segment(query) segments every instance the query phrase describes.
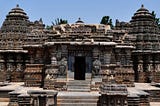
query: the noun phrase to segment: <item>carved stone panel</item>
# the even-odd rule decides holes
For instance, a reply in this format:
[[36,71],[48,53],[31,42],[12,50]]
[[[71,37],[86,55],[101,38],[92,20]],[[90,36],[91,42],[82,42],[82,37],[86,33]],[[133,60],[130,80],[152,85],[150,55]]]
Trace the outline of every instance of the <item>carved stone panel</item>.
[[101,70],[101,64],[100,60],[96,59],[95,61],[94,59],[93,66],[93,73],[94,75],[98,75],[100,70]]

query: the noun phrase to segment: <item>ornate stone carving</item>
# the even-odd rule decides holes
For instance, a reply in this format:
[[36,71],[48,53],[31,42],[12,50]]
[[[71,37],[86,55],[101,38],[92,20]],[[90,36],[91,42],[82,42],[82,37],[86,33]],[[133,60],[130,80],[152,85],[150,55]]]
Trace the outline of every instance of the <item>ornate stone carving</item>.
[[148,64],[148,68],[147,66],[149,72],[153,71],[153,65],[152,64]]
[[94,58],[98,58],[100,54],[100,52],[98,48],[94,48],[93,51],[93,56]]
[[23,67],[22,64],[18,63],[16,69],[16,71],[23,71]]
[[53,80],[57,78],[58,76],[58,69],[47,69],[46,71],[46,75],[47,74],[45,79],[48,80]]
[[67,46],[66,45],[62,45],[61,48],[62,48],[62,52],[65,52],[63,53],[67,52]]
[[54,55],[51,59],[51,64],[53,65],[57,65],[57,60],[55,56]]
[[67,59],[66,58],[62,58],[59,64],[59,73],[60,75],[64,75],[66,71],[67,65]]
[[160,72],[160,64],[156,64],[155,67],[155,72]]
[[4,71],[5,65],[2,63],[0,63],[0,72]]
[[14,70],[14,66],[10,63],[7,63],[7,70],[8,72],[12,72]]
[[139,72],[143,72],[143,64],[138,64],[138,70]]
[[96,59],[93,63],[93,73],[94,75],[98,75],[101,68],[101,64],[100,60]]
[[58,51],[56,56],[58,61],[59,60],[61,59],[62,52],[60,51]]

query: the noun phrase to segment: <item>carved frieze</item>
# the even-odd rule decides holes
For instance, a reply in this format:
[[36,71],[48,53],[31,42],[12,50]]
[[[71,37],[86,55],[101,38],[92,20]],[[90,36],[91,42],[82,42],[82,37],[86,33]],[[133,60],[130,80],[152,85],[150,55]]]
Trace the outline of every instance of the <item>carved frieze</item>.
[[46,75],[45,79],[48,80],[53,80],[57,78],[58,76],[58,69],[47,69],[46,71]]

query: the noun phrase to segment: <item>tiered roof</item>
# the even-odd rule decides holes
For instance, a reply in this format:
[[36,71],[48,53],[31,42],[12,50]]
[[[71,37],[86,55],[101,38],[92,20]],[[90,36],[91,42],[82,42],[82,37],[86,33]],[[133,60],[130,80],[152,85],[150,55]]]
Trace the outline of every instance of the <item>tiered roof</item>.
[[6,17],[5,22],[4,20],[3,24],[1,28],[0,39],[0,45],[2,50],[7,49],[13,50],[22,49],[22,47],[26,38],[27,33],[28,35],[29,29],[29,22],[27,14],[24,12],[25,11],[18,6],[20,5],[18,5],[10,11]]

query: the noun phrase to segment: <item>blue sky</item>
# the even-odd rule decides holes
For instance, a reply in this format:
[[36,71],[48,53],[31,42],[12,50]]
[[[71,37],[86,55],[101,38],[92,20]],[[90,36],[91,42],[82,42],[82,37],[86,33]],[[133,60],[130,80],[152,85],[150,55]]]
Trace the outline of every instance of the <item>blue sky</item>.
[[158,16],[156,17],[160,17],[160,0],[0,0],[0,25],[1,25],[9,11],[13,8],[16,7],[16,4],[20,4],[18,5],[26,12],[29,17],[31,21],[39,20],[41,17],[46,25],[51,25],[52,21],[53,21],[57,18],[60,18],[67,19],[69,23],[73,23],[80,17],[85,23],[89,23],[91,24],[95,23],[99,23],[102,17],[106,15],[110,16],[113,20],[113,23],[115,23],[115,19],[119,19],[121,21],[130,21],[131,18],[136,11],[136,10],[140,8],[143,3],[144,7],[148,9],[150,12],[154,10]]

